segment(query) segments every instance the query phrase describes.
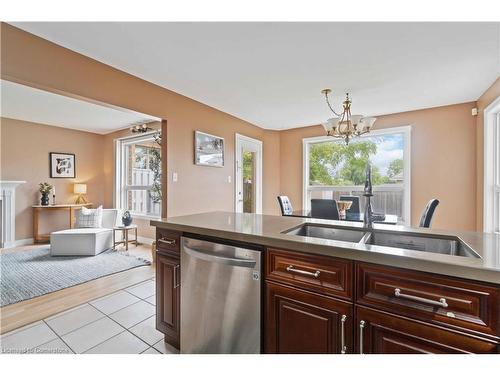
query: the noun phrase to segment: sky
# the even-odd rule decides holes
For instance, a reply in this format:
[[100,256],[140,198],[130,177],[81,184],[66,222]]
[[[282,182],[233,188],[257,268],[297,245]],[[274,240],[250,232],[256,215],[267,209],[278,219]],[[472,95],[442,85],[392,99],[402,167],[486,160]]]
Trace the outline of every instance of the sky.
[[388,135],[370,137],[370,139],[377,143],[377,153],[370,158],[373,165],[378,167],[381,174],[386,176],[388,167],[391,161],[398,159],[403,159],[404,142],[403,141],[403,134],[392,134]]

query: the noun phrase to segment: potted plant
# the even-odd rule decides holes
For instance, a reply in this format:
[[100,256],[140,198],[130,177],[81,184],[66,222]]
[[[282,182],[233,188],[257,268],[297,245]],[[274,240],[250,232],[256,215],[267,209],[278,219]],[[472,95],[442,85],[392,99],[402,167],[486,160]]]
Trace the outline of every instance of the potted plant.
[[124,226],[128,226],[131,225],[133,219],[129,210],[125,210],[122,215],[122,222]]
[[39,184],[39,191],[41,194],[41,205],[45,206],[49,205],[49,195],[53,188],[54,187],[46,182],[44,182]]

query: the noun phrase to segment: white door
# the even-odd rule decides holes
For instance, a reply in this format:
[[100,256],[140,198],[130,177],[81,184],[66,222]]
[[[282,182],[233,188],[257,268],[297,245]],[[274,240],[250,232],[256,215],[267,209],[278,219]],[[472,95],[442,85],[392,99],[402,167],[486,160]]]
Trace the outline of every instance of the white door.
[[235,151],[236,168],[235,175],[235,212],[258,213],[262,213],[262,142],[258,140],[238,134],[236,134]]

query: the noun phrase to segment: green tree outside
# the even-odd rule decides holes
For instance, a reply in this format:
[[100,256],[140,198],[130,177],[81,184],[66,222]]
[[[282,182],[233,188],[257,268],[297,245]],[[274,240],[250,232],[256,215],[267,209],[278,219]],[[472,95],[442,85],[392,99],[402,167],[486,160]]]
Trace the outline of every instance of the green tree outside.
[[403,172],[404,165],[403,164],[403,160],[401,159],[396,159],[392,161],[389,165],[387,174],[391,179],[397,176]]
[[[348,146],[341,142],[327,142],[314,144],[310,146],[309,163],[309,177],[311,185],[344,186],[342,185],[364,185],[366,166],[371,156],[375,155],[377,151],[377,144],[370,141],[360,141],[358,142],[351,142]],[[387,176],[382,175],[376,166],[372,166],[372,183],[375,185],[395,183],[390,179],[402,171],[403,165],[402,159],[396,159],[391,162]]]
[[136,165],[134,167],[144,169],[150,169],[153,173],[153,180],[151,189],[149,194],[151,198],[154,203],[159,203],[162,201],[161,180],[161,151],[159,147],[141,146],[136,146],[136,152],[135,159]]

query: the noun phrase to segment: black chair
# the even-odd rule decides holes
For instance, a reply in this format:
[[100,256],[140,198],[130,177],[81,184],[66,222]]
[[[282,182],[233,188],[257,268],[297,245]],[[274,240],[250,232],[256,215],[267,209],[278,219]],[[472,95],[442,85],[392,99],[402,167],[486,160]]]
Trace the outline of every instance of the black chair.
[[311,199],[311,217],[316,218],[334,220],[339,220],[339,214],[337,205],[335,200],[329,199]]
[[339,199],[339,200],[344,201],[352,201],[352,204],[348,211],[350,213],[354,213],[359,214],[360,212],[360,199],[358,196],[346,195],[341,195]]
[[293,213],[293,209],[289,198],[287,197],[289,196],[279,196],[277,197],[280,207],[282,216],[285,216],[290,215]]
[[424,228],[430,228],[431,226],[432,219],[435,212],[436,208],[439,204],[440,203],[438,199],[431,199],[426,206],[422,214],[420,222],[419,227]]

